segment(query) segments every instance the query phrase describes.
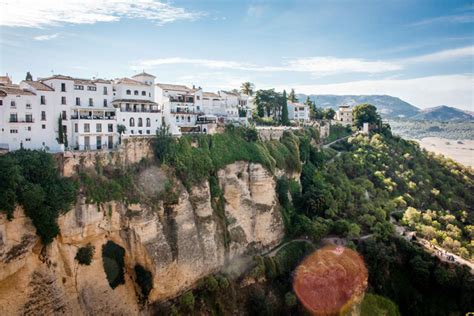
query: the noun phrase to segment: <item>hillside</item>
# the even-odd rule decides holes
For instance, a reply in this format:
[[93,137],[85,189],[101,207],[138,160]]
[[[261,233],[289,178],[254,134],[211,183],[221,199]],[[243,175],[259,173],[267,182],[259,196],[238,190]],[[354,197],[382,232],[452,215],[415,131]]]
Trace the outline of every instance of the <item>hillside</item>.
[[[405,118],[411,117],[419,113],[420,109],[404,101],[399,98],[386,95],[309,95],[310,99],[316,102],[316,107],[329,107],[337,110],[338,107],[342,105],[347,105],[354,106],[361,103],[369,103],[375,105],[382,117],[386,119]],[[308,96],[300,93],[298,97],[300,101],[304,102]]]
[[424,109],[420,112],[409,119],[418,120],[427,120],[448,121],[467,121],[474,120],[474,116],[471,114],[453,107],[446,106],[445,104],[441,106]]

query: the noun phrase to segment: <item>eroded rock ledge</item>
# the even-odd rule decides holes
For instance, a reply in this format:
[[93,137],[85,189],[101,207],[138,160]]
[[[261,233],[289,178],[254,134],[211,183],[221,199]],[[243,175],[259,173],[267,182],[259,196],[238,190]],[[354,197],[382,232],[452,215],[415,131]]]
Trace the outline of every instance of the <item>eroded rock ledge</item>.
[[[261,252],[279,243],[285,234],[275,190],[275,181],[272,175],[260,165],[244,162],[236,162],[219,171],[217,176],[225,201],[224,220],[212,209],[209,182],[205,178],[201,185],[193,187],[189,192],[181,188],[177,204],[164,208],[162,204],[157,205],[109,203],[100,207],[85,204],[83,200],[79,200],[73,209],[58,219],[62,234],[46,249],[41,246],[30,220],[24,216],[21,209],[16,210],[14,220],[10,222],[0,215],[0,315],[33,314],[137,314],[140,310],[137,299],[133,268],[138,263],[153,273],[153,287],[149,296],[149,302],[169,299],[190,287],[203,276],[216,272],[244,255]],[[112,290],[108,284],[103,267],[101,248],[109,239],[126,249],[125,262],[126,268],[125,283]],[[90,243],[95,247],[95,254],[90,266],[79,265],[74,258],[78,249]],[[148,177],[154,178],[156,171],[148,173]]]

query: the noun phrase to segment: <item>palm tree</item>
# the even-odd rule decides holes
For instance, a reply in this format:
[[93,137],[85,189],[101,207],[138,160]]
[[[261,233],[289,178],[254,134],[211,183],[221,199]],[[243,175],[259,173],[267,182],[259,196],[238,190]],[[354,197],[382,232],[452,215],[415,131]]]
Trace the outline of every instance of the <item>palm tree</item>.
[[253,94],[254,84],[250,82],[244,82],[243,84],[242,82],[241,89],[242,93],[247,94],[245,95],[252,96]]

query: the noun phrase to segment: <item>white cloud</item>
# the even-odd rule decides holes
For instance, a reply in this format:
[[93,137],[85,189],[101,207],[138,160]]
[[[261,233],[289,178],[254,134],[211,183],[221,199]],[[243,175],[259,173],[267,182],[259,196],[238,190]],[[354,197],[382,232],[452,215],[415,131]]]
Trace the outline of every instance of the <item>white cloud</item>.
[[323,75],[341,73],[377,73],[398,70],[402,68],[400,65],[390,62],[376,61],[369,61],[361,59],[349,58],[323,57],[315,57],[295,59],[288,60],[281,65],[273,66],[262,66],[234,61],[222,60],[201,59],[174,57],[169,58],[162,58],[138,61],[132,65],[132,69],[152,68],[160,65],[183,64],[190,64],[215,69],[227,69],[260,72],[299,72],[323,74]]
[[136,19],[145,19],[150,20],[159,25],[181,20],[187,20],[192,21],[197,19],[204,15],[204,13],[187,11],[186,9],[155,0],[62,0],[1,0],[0,26],[41,28],[47,26],[56,26],[66,24],[92,24],[100,22],[113,22],[118,21],[123,18]]
[[311,57],[309,58],[302,58],[293,60],[289,60],[285,68],[289,71],[309,72],[330,74],[337,73],[377,73],[398,70],[402,69],[402,66],[396,63],[383,61],[371,61],[362,59],[350,58],[322,57]]
[[450,49],[437,52],[429,54],[418,56],[413,57],[405,59],[402,61],[409,63],[432,62],[437,62],[449,60],[458,59],[466,57],[474,57],[474,46],[468,46],[454,49]]
[[309,85],[305,84],[275,87],[280,90],[293,87],[298,93],[313,94],[336,94],[340,95],[347,94],[384,94],[398,97],[416,106],[423,108],[445,104],[467,110],[474,110],[474,97],[472,90],[474,79],[472,75],[459,74],[455,75],[445,75],[424,77],[409,79],[395,79],[367,80],[330,84]]
[[470,13],[463,13],[465,14],[450,15],[431,18],[421,20],[410,25],[412,26],[416,26],[416,27],[429,25],[439,23],[447,23],[451,24],[466,23],[473,23],[474,21],[474,14]]
[[33,39],[37,41],[46,41],[57,38],[60,34],[61,33],[53,33],[55,34],[51,34],[35,36]]

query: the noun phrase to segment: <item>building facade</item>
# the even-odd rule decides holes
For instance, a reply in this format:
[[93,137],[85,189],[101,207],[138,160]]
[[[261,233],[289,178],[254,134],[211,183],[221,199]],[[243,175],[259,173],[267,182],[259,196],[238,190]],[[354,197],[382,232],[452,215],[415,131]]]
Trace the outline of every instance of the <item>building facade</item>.
[[297,103],[289,102],[287,103],[288,107],[288,117],[290,121],[298,122],[302,123],[309,122],[310,118],[310,111],[309,106],[303,103]]
[[335,120],[339,122],[344,125],[352,125],[353,123],[353,113],[351,108],[349,107],[351,106],[340,106],[338,110],[336,111]]

